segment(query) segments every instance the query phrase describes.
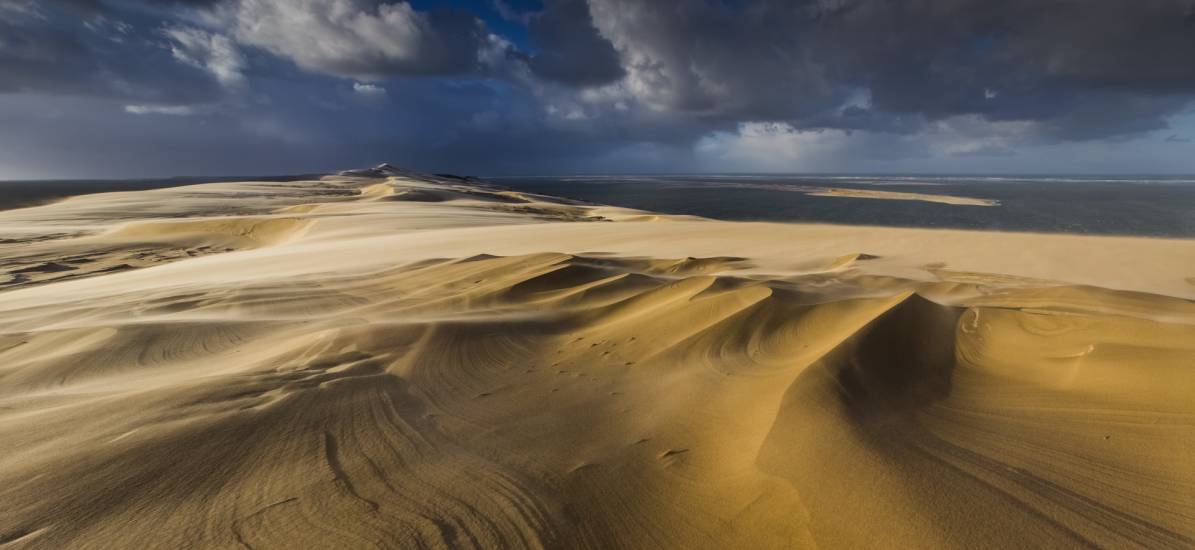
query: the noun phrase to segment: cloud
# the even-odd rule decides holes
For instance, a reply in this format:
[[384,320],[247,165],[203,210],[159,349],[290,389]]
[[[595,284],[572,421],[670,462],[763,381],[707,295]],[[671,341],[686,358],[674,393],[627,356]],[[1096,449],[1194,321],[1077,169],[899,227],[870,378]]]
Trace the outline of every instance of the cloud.
[[9,19],[13,20],[31,17],[41,17],[40,13],[36,10],[36,4],[31,0],[9,0],[0,4],[0,20]]
[[420,74],[427,75],[464,73],[476,69],[478,48],[481,43],[481,28],[474,17],[466,12],[445,10],[419,12],[406,2],[376,4],[366,0],[236,0],[217,9],[217,19],[230,27],[238,42],[264,49],[276,55],[290,60],[307,71],[350,78],[365,79],[396,74]]
[[680,4],[634,0],[590,0],[590,10],[599,33],[613,43],[627,72],[626,87],[636,99],[657,110],[686,112],[692,116],[719,119],[794,119],[834,107],[840,99],[817,65],[805,54],[802,26],[808,26],[789,2],[755,2],[744,8],[725,2],[693,2]]
[[535,13],[534,11],[522,10],[514,6],[506,0],[492,0],[493,5],[499,16],[506,20],[520,23],[527,26]]
[[156,115],[187,116],[196,114],[196,108],[186,105],[126,105],[124,108],[125,112],[137,115]]
[[611,42],[599,34],[592,21],[588,5],[582,0],[551,0],[543,12],[528,17],[528,28],[530,37],[539,47],[539,52],[530,58],[530,69],[536,76],[572,86],[596,86],[610,83],[622,78],[627,73],[621,65],[618,53]]
[[354,92],[364,95],[384,95],[386,92],[385,88],[374,84],[355,82],[353,85]]
[[888,162],[915,157],[928,157],[931,153],[928,144],[922,140],[897,135],[864,131],[850,131],[838,129],[803,130],[783,122],[750,122],[740,124],[734,132],[716,132],[700,140],[695,147],[705,169],[716,170],[788,172],[849,171],[867,171]]
[[[480,2],[362,0],[0,0],[0,109],[29,94],[46,97],[45,107],[76,99],[105,116],[88,136],[124,135],[133,124],[141,131],[124,145],[137,149],[165,138],[168,129],[185,133],[172,143],[230,152],[216,132],[199,133],[188,113],[239,128],[238,142],[260,154],[281,146],[304,162],[314,153],[345,166],[395,154],[395,160],[503,172],[602,170],[605,162],[623,169],[857,169],[934,161],[999,169],[1036,151],[1068,150],[1067,163],[1084,158],[1083,150],[1106,152],[1145,140],[1167,155],[1182,147],[1156,147],[1159,142],[1180,143],[1194,128],[1195,66],[1187,59],[1195,48],[1193,0],[1004,0],[697,0],[685,3],[642,0],[567,0]],[[41,123],[47,147],[70,126],[54,118],[0,130],[12,143]],[[344,130],[354,141],[322,139]],[[1049,155],[1039,154],[1037,167],[1049,167]],[[1190,166],[1176,154],[1172,166]]]
[[176,26],[164,29],[163,33],[172,41],[171,50],[174,58],[181,62],[206,71],[222,84],[228,87],[238,88],[244,85],[245,81],[244,71],[246,67],[246,61],[239,49],[228,37],[196,28]]
[[170,53],[155,46],[161,38],[156,28],[138,28],[118,18],[117,14],[102,14],[102,4],[76,2],[14,3],[0,13],[0,93],[38,93],[118,98],[139,103],[191,103],[216,99],[219,92],[208,76],[173,62]]
[[0,92],[28,91],[44,89],[81,90],[87,87],[87,80],[92,74],[96,61],[89,47],[79,38],[68,31],[56,28],[29,12],[16,9],[21,7],[18,3],[12,12],[0,12],[8,15],[0,18],[0,80]]
[[837,81],[870,88],[876,110],[891,113],[916,113],[932,119],[972,113],[990,120],[1028,120],[1041,122],[1042,136],[1061,141],[1085,140],[1137,134],[1164,127],[1166,118],[1184,109],[1186,101],[1177,99],[1195,92],[1195,71],[1185,58],[1195,47],[1195,34],[1191,34],[1192,3],[1186,0],[1148,0],[1130,3],[1100,0],[1079,3],[1012,0],[996,3],[973,0],[893,3],[870,0],[847,2],[849,10],[820,19],[817,47],[811,50]]
[[1017,145],[1035,141],[1036,127],[1034,122],[991,122],[974,115],[962,115],[935,121],[916,133],[902,134],[865,130],[824,129],[808,130],[797,128],[786,122],[750,122],[739,124],[735,131],[714,132],[698,141],[695,147],[708,169],[725,170],[792,172],[842,171],[859,172],[891,169],[910,159],[944,159],[963,158],[987,159],[1013,156],[1018,153]]
[[977,115],[958,115],[934,121],[916,138],[925,142],[930,153],[941,156],[968,157],[1005,157],[1015,155],[1018,147],[1036,144],[1044,140],[1038,123],[1030,121],[991,121]]
[[[1137,134],[1164,127],[1166,118],[1184,109],[1195,89],[1195,67],[1187,59],[1195,47],[1195,4],[1187,0],[1056,2],[1013,0],[995,3],[984,0],[832,0],[663,3],[643,0],[589,0],[597,30],[615,44],[627,73],[626,87],[637,100],[658,110],[689,113],[710,120],[784,120],[803,128],[859,128],[862,123],[890,131],[919,132],[924,129],[907,123],[913,117],[929,121],[970,114],[994,121],[1037,121],[1043,137],[1059,140],[1085,140]],[[867,108],[844,109],[846,100],[864,90],[872,98]]]
[[375,84],[358,82],[354,82],[352,88],[355,95],[367,101],[379,101],[385,98],[387,94],[387,90],[383,87]]
[[[487,78],[536,94],[550,124],[583,120],[674,142],[689,141],[751,121],[782,121],[799,129],[863,130],[908,135],[930,132],[936,121],[969,115],[991,122],[1035,122],[1025,140],[1077,141],[1138,135],[1167,127],[1167,120],[1188,106],[1195,89],[1195,71],[1182,52],[1195,51],[1195,35],[1187,31],[1195,13],[1189,0],[1147,0],[1130,6],[1111,0],[1083,3],[1012,0],[995,4],[981,0],[918,0],[896,3],[879,0],[761,0],[673,3],[642,0],[547,0],[539,10],[513,9],[506,1],[493,6],[506,20],[527,25],[527,51],[488,30],[475,14],[457,9],[418,10],[408,2],[361,0],[139,0],[179,13],[200,13],[200,25],[167,23],[173,58],[212,77],[225,88],[239,88],[250,78],[246,52],[265,51],[312,73],[367,82],[393,76],[457,76]],[[62,52],[61,58],[79,62],[95,49],[66,32],[55,43],[46,32],[38,56]],[[17,73],[45,88],[52,77],[73,83],[54,63],[28,59]]]

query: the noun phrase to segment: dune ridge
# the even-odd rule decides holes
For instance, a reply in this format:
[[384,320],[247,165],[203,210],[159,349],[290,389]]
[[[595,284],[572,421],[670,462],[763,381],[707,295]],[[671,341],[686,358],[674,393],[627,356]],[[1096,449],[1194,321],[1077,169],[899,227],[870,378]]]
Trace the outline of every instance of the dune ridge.
[[420,174],[385,165],[304,182],[234,182],[80,197],[52,205],[0,213],[0,441],[0,546],[7,548],[215,547],[824,548],[1001,548],[1013,546],[1189,548],[1195,544],[1195,286],[1195,243],[1189,241],[721,222],[656,214],[513,192],[474,179]]

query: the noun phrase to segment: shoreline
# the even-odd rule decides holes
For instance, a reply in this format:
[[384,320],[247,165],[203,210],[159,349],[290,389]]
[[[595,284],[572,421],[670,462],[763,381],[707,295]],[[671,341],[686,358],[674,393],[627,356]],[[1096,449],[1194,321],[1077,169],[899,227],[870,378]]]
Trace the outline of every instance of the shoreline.
[[[1133,238],[1171,240],[1195,240],[1195,236],[1178,234],[1054,231],[1039,230],[902,224],[898,223],[866,224],[820,220],[806,220],[792,219],[776,220],[763,218],[751,219],[739,219],[703,216],[681,212],[653,211],[613,205],[561,195],[542,194],[531,191],[521,191],[516,188],[484,178],[464,177],[445,174],[421,174],[403,171],[405,173],[447,181],[453,180],[499,188],[513,192],[544,196],[596,207],[607,207],[641,211],[648,215],[697,218],[734,223],[775,223],[779,224],[848,227],[870,227],[880,229],[915,229],[1035,235],[1059,235],[1091,237]],[[827,198],[844,198],[860,200],[885,200],[930,202],[953,206],[1001,206],[998,200],[946,195],[927,195],[923,198],[917,193],[858,190],[849,188],[819,187],[790,188],[783,191]],[[184,177],[201,181],[169,183],[146,188],[106,190],[57,196],[36,204],[27,204],[11,207],[0,207],[0,212],[46,206],[77,197],[107,193],[120,193],[234,181],[259,182],[313,181],[322,176],[309,174],[289,176],[263,176],[254,178]],[[47,180],[41,181],[0,182],[0,189],[7,183],[33,184],[38,183],[66,183],[91,180]],[[147,182],[159,180],[134,180],[138,182]],[[122,180],[103,180],[115,182]]]
[[[1195,238],[1195,228],[1190,217],[1176,207],[1195,199],[1194,188],[1170,186],[1125,186],[1108,183],[1089,186],[1073,183],[1057,189],[1048,185],[1018,185],[984,184],[973,188],[964,183],[942,184],[931,201],[913,200],[886,202],[848,197],[822,197],[820,191],[828,187],[842,187],[831,182],[797,178],[767,184],[753,183],[748,178],[722,183],[666,178],[655,180],[570,183],[551,179],[497,180],[521,190],[577,197],[592,201],[661,212],[697,215],[722,220],[827,223],[897,227],[937,227],[953,229],[1069,234],[1141,236],[1171,238]],[[965,208],[972,205],[953,205],[944,195],[972,198],[969,202],[1001,203],[994,208]],[[885,192],[924,194],[925,188],[910,186],[879,188]],[[876,186],[860,185],[861,191],[876,191]]]

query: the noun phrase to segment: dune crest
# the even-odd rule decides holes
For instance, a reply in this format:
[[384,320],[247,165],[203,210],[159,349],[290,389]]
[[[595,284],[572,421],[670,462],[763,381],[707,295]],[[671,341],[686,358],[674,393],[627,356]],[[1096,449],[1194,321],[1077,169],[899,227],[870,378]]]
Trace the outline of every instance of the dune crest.
[[1185,241],[723,222],[656,215],[504,190],[466,177],[422,175],[386,165],[305,182],[237,182],[95,196],[0,215],[0,230],[15,236],[0,245],[0,441],[0,546],[18,548],[169,546],[235,547],[822,548],[871,546],[984,548],[1078,546],[1188,548],[1195,544],[1195,373],[1195,306],[1190,283],[1195,244]]

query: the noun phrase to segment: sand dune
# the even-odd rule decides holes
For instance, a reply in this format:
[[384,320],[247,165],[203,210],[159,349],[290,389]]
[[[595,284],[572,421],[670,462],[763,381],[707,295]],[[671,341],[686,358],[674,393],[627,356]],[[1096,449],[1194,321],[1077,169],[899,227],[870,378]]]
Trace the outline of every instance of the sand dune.
[[1195,543],[1195,292],[1195,241],[725,222],[667,216],[512,192],[467,179],[413,174],[385,166],[304,183],[238,182],[79,197],[48,206],[0,212],[0,430],[0,546],[6,548],[219,547],[944,548],[1077,546],[1191,548]]

